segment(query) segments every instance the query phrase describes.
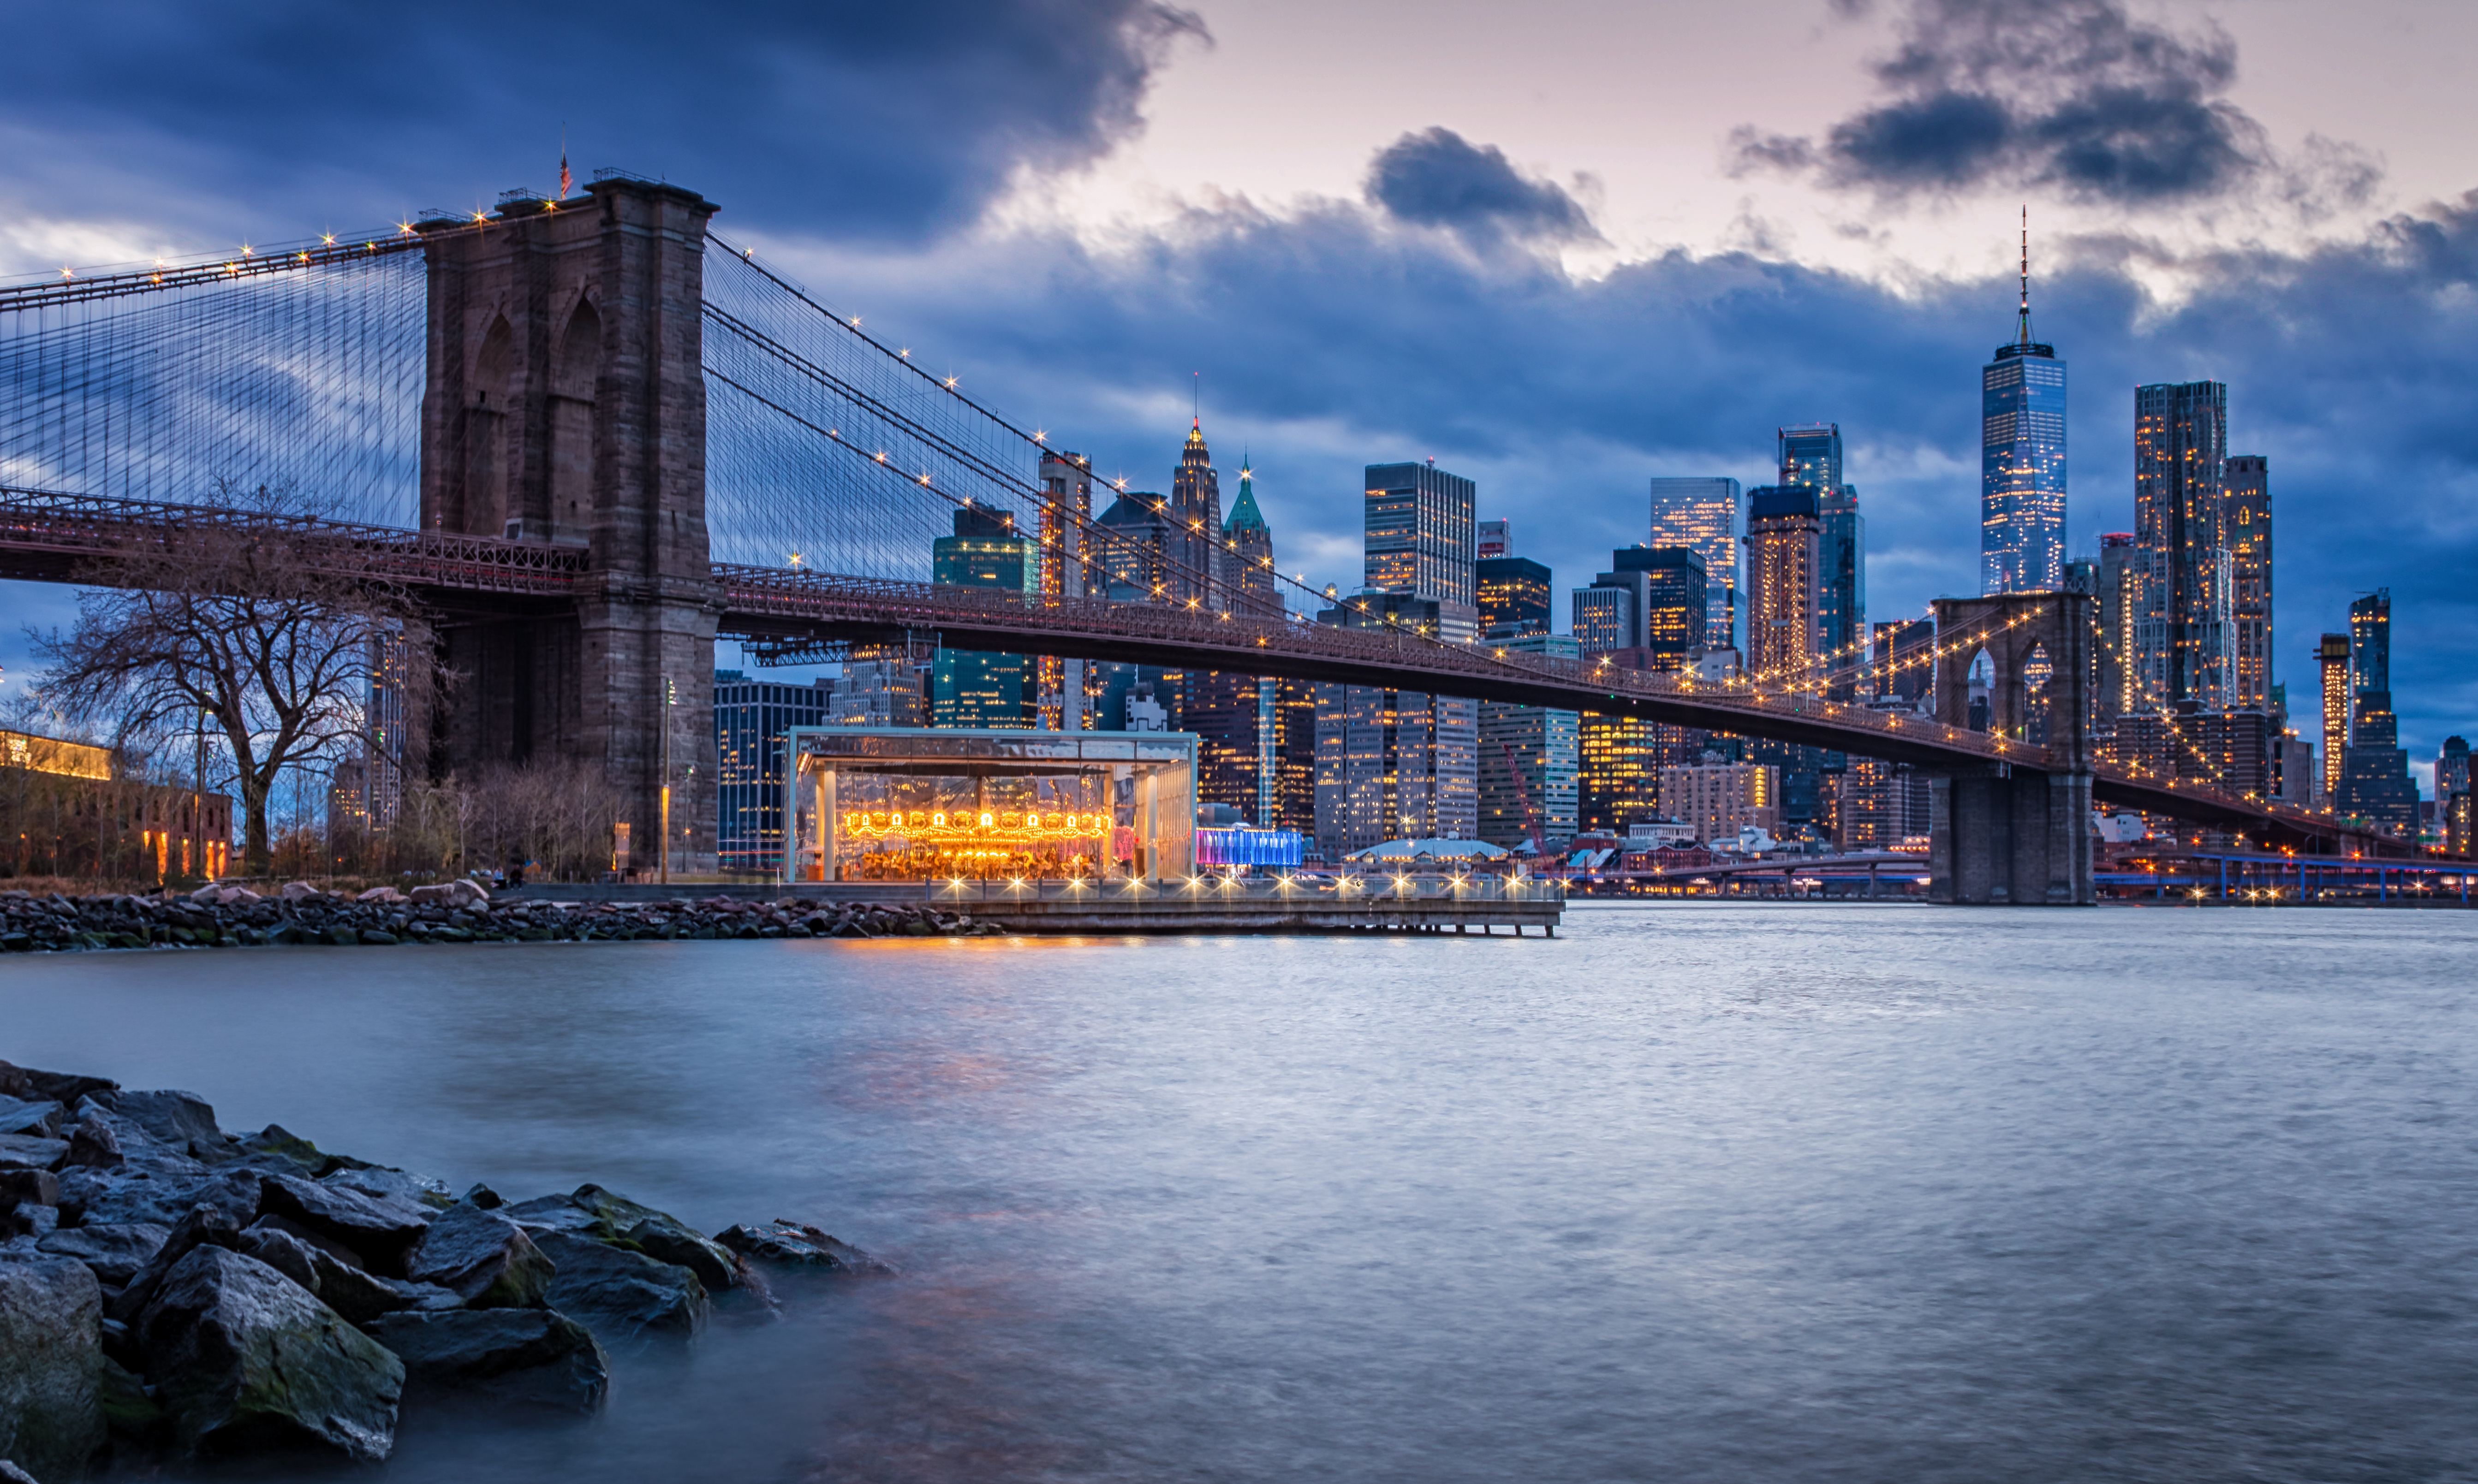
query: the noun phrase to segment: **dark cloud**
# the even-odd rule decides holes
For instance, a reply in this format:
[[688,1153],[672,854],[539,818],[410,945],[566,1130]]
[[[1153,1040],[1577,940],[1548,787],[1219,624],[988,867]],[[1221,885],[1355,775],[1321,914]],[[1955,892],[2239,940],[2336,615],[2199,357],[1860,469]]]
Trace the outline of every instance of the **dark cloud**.
[[1475,146],[1452,130],[1436,127],[1404,135],[1376,156],[1365,185],[1367,199],[1400,220],[1458,231],[1478,242],[1505,237],[1549,240],[1593,239],[1598,237],[1584,210],[1558,185],[1520,174],[1497,146]]
[[[1911,615],[1936,594],[1977,591],[1979,367],[2011,330],[2010,279],[1893,289],[1753,254],[1670,255],[1578,282],[1529,254],[1476,256],[1337,202],[1286,222],[1254,214],[1203,214],[1135,251],[1098,256],[1062,239],[1015,239],[994,249],[986,269],[922,283],[909,264],[821,259],[800,271],[951,364],[983,397],[1030,418],[1144,489],[1167,482],[1185,430],[1189,372],[1204,369],[1204,427],[1226,465],[1248,444],[1282,564],[1332,582],[1357,578],[1359,464],[1427,456],[1479,480],[1484,516],[1511,516],[1523,552],[1554,566],[1560,587],[1588,581],[1612,547],[1643,540],[1647,475],[1713,473],[1762,480],[1778,425],[1818,418],[1841,422],[1870,526],[1871,603],[1877,617]],[[2259,251],[2162,264],[2139,241],[2084,241],[2060,254],[2083,264],[2037,285],[2038,327],[2071,365],[2072,545],[2088,553],[2101,532],[2132,528],[2133,387],[2146,381],[2219,378],[2231,384],[2232,447],[2270,456],[2279,523],[2277,673],[2311,716],[2314,635],[2339,624],[2353,591],[2387,584],[2394,591],[2400,703],[2414,747],[2478,724],[2478,688],[2461,659],[2478,646],[2478,424],[2467,418],[2465,389],[2478,379],[2478,198],[2299,257]],[[2202,288],[2181,305],[2152,302],[2137,281],[2162,267]]]
[[[2296,173],[2275,157],[2262,127],[2225,96],[2237,75],[2237,47],[2215,25],[2184,34],[2133,18],[2118,0],[1910,0],[1897,23],[1900,46],[1873,66],[1886,99],[1833,126],[1821,141],[1738,130],[1731,144],[1736,168],[1814,169],[1830,184],[1894,194],[1953,190],[1986,184],[2055,187],[2076,197],[2134,205],[2194,201],[2218,196],[2269,175],[2286,179]],[[2286,194],[2334,188],[2362,199],[2373,180],[2334,178],[2283,188]]]
[[162,217],[171,198],[199,197],[227,217],[235,201],[302,231],[301,213],[321,208],[346,227],[421,206],[466,207],[505,188],[552,186],[563,124],[580,175],[599,164],[693,180],[743,222],[799,220],[849,237],[914,237],[973,219],[1019,165],[1056,166],[1093,159],[1136,127],[1144,88],[1171,40],[1204,35],[1198,17],[1156,0],[964,0],[930,6],[839,0],[697,7],[636,0],[496,5],[459,0],[402,7],[278,0],[219,10],[141,0],[104,11],[75,5],[22,9],[13,16],[13,45],[42,63],[21,68],[0,99],[16,187],[50,209]]

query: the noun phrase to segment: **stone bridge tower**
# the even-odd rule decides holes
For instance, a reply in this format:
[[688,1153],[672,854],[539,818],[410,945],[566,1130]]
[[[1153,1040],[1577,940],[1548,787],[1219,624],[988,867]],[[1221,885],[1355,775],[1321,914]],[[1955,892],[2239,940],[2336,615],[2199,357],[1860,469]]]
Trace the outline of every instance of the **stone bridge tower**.
[[2085,592],[2043,592],[1936,600],[1936,718],[1950,727],[1970,725],[1970,669],[1983,651],[1992,666],[1985,722],[1989,733],[2025,741],[2032,710],[2026,674],[2042,650],[2052,672],[2047,684],[2047,761],[2039,766],[1994,762],[1932,780],[1931,899],[1955,904],[2093,905],[2091,806],[2092,633],[2094,599]]
[[505,205],[485,232],[440,236],[428,244],[428,366],[421,416],[420,520],[424,527],[574,549],[586,568],[570,600],[543,607],[446,616],[440,629],[445,662],[460,677],[438,717],[440,765],[468,776],[501,764],[564,763],[617,790],[630,866],[652,870],[667,785],[673,869],[713,868],[717,814],[710,689],[719,603],[708,553],[701,329],[704,228],[716,206],[681,188],[629,180],[597,181],[583,200]]

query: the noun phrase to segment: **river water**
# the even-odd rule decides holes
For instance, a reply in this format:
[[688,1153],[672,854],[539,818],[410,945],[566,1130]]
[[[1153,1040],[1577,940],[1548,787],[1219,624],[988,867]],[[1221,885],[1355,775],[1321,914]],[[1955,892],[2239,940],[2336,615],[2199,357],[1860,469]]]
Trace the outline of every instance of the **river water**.
[[733,1306],[693,1346],[621,1353],[610,1414],[590,1422],[412,1421],[384,1475],[395,1479],[1671,1481],[2470,1480],[2478,1457],[2478,914],[2324,910],[1954,911],[1896,905],[1580,905],[1559,937],[660,943],[48,956],[0,967],[0,1058],[201,1092],[236,1129],[278,1121],[333,1148],[523,1197],[594,1180],[702,1224],[801,1218],[901,1265],[898,1280],[781,1282],[779,1312]]

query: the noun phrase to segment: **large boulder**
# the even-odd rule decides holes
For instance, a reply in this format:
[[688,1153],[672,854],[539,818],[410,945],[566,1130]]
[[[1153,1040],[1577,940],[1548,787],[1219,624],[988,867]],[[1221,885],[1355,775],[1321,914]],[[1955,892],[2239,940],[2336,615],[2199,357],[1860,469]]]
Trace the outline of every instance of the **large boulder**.
[[174,1268],[136,1325],[136,1337],[180,1444],[195,1455],[270,1446],[307,1445],[334,1449],[356,1461],[376,1462],[390,1453],[405,1370],[397,1358],[278,1270],[241,1252],[205,1245],[192,1250]]
[[0,1453],[45,1479],[74,1478],[108,1439],[101,1398],[101,1291],[94,1274],[80,1262],[34,1252],[0,1256]]
[[71,1147],[67,1141],[36,1135],[18,1134],[0,1134],[0,1169],[56,1170],[63,1164]]
[[404,1362],[409,1385],[423,1390],[482,1394],[496,1401],[591,1413],[601,1405],[608,1392],[608,1359],[589,1330],[571,1319],[549,1310],[493,1309],[398,1313],[370,1324],[368,1333]]
[[56,1101],[72,1107],[78,1100],[91,1093],[116,1090],[117,1084],[108,1079],[78,1074],[48,1072],[0,1061],[0,1094],[21,1099]]
[[779,1218],[772,1222],[728,1228],[718,1236],[718,1243],[747,1257],[774,1263],[890,1276],[897,1273],[895,1267],[841,1241],[816,1227]]
[[402,1275],[404,1255],[418,1242],[432,1220],[431,1209],[393,1195],[371,1195],[334,1184],[278,1174],[264,1180],[263,1208],[335,1239],[360,1256],[370,1270],[386,1275]]
[[435,1219],[421,1242],[407,1258],[407,1275],[414,1280],[437,1284],[456,1293],[474,1309],[542,1307],[556,1269],[521,1227],[497,1212],[470,1202],[454,1205]]
[[153,1091],[106,1091],[90,1094],[78,1104],[75,1115],[82,1121],[105,1115],[116,1124],[134,1124],[156,1142],[179,1153],[211,1163],[231,1157],[231,1143],[217,1126],[212,1106],[197,1094],[174,1090]]
[[710,1292],[727,1289],[741,1283],[740,1265],[733,1253],[676,1218],[588,1183],[566,1196],[544,1196],[506,1208],[508,1217],[534,1229],[565,1231],[608,1243],[632,1245],[662,1262],[692,1269]]
[[149,1222],[120,1223],[89,1223],[57,1230],[39,1240],[40,1251],[77,1260],[88,1267],[100,1281],[119,1289],[128,1285],[162,1247],[170,1234],[170,1226]]
[[124,1322],[134,1321],[158,1293],[174,1268],[194,1248],[205,1245],[232,1248],[239,1246],[241,1227],[230,1213],[199,1203],[171,1227],[165,1239],[111,1303],[112,1317]]
[[395,1199],[434,1210],[442,1210],[455,1202],[444,1182],[395,1169],[344,1160],[338,1169],[318,1177],[321,1184],[379,1198]]
[[288,1231],[263,1221],[239,1234],[235,1248],[274,1268],[354,1324],[365,1325],[379,1316],[406,1307],[411,1300],[387,1282]]
[[0,1134],[32,1136],[47,1139],[56,1138],[63,1125],[63,1108],[57,1100],[30,1100],[0,1094]]
[[693,1271],[569,1232],[546,1231],[536,1236],[537,1245],[558,1269],[546,1294],[552,1308],[580,1320],[603,1338],[631,1338],[648,1332],[690,1336],[702,1327],[711,1306],[703,1286]]

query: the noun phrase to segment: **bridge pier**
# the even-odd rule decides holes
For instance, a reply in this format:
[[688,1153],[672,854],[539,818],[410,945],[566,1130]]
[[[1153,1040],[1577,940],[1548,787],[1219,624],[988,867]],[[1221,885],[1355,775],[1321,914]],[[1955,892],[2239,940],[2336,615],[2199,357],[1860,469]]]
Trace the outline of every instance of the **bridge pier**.
[[[422,407],[421,517],[423,528],[583,551],[586,568],[567,603],[461,614],[441,622],[441,651],[459,679],[441,710],[434,757],[468,779],[506,766],[563,766],[582,785],[610,790],[615,855],[638,871],[713,869],[718,860],[711,678],[721,589],[713,579],[706,519],[702,264],[711,203],[678,187],[620,179],[594,183],[588,200],[508,205],[485,231],[440,231],[426,245],[429,284],[427,375]],[[670,840],[660,838],[668,792]]]
[[[2093,905],[2090,636],[2093,597],[2074,592],[2040,592],[1934,601],[1939,658],[1935,682],[1937,719],[1948,726],[1969,726],[1970,670],[1983,652],[1993,667],[1985,726],[1991,734],[2024,743],[2026,754],[2044,746],[2043,768],[1995,762],[1932,778],[1930,899],[1938,903],[1977,905]],[[2045,737],[2034,738],[2026,675],[2041,657],[2049,665]]]

